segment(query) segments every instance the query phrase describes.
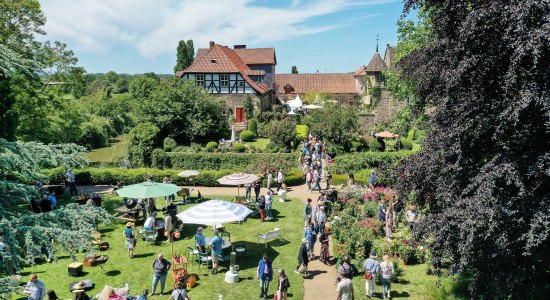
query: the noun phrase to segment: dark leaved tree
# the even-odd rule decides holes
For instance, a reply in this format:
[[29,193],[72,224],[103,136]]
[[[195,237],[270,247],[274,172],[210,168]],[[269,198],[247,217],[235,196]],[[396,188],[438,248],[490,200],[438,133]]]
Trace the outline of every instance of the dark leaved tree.
[[432,25],[430,42],[400,60],[403,74],[418,81],[416,108],[436,107],[430,122],[429,134],[421,151],[414,157],[403,162],[399,168],[402,189],[415,192],[415,201],[428,212],[419,227],[419,234],[429,242],[435,263],[447,268],[452,273],[464,274],[470,280],[470,297],[477,299],[541,299],[547,297],[550,274],[550,9],[550,0],[464,0],[460,1],[408,0],[404,11],[423,6],[431,9],[430,21]]

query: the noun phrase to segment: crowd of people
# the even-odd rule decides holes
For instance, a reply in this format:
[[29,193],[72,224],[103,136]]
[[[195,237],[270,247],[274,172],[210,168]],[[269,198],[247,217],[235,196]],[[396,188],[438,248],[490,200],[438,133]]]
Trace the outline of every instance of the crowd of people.
[[322,140],[315,137],[316,136],[309,135],[309,137],[303,141],[299,159],[299,164],[302,170],[304,178],[308,187],[308,191],[312,192],[316,190],[320,193],[322,189],[321,184],[323,179],[325,182],[325,189],[330,189],[330,182],[332,175],[328,165],[330,157],[327,153],[326,145]]

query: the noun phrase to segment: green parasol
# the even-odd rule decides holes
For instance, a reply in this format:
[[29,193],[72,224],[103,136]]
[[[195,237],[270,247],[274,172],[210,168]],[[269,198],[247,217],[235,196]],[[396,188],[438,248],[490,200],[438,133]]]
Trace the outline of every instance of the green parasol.
[[172,184],[161,183],[151,182],[144,182],[142,183],[130,185],[115,191],[120,196],[126,198],[134,198],[141,199],[152,198],[171,195],[181,190],[181,188],[176,185]]

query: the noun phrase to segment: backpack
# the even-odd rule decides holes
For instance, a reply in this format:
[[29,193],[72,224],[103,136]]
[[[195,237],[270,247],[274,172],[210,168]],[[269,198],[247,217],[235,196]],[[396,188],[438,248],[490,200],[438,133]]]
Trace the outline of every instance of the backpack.
[[352,279],[353,277],[353,271],[351,266],[349,264],[347,269],[344,265],[342,265],[346,278]]

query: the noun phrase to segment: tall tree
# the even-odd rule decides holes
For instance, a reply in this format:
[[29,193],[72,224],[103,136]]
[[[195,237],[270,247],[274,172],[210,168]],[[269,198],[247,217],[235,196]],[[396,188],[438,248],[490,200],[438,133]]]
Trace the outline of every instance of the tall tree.
[[192,64],[194,57],[194,49],[193,42],[192,40],[188,40],[187,42],[183,40],[180,40],[178,44],[177,51],[177,56],[176,65],[174,68],[174,74],[175,72],[184,70]]
[[343,146],[348,142],[357,129],[358,113],[355,108],[329,102],[325,104],[323,109],[314,110],[309,113],[303,121],[309,126],[311,133],[312,133],[325,139],[332,143]]
[[298,74],[298,70],[296,66],[292,66],[291,70],[291,74]]
[[471,299],[542,299],[548,296],[550,276],[550,157],[550,0],[463,0],[451,1],[429,0],[407,0],[405,12],[423,5],[432,10],[430,21],[433,26],[429,43],[414,51],[401,60],[405,75],[418,81],[416,108],[431,106],[436,108],[430,122],[430,129],[423,148],[417,155],[401,164],[400,169],[403,178],[400,188],[414,191],[415,201],[428,213],[420,223],[419,232],[423,239],[428,241],[435,264],[470,279]]

